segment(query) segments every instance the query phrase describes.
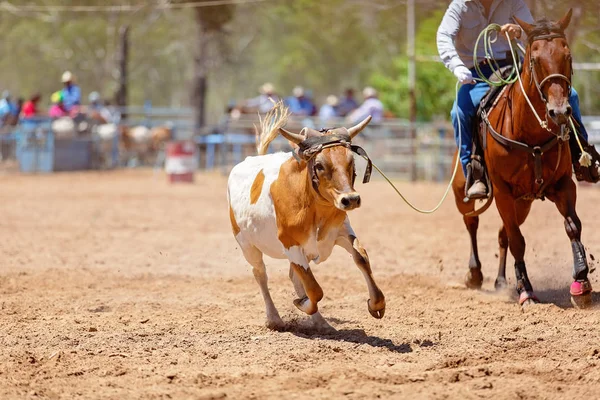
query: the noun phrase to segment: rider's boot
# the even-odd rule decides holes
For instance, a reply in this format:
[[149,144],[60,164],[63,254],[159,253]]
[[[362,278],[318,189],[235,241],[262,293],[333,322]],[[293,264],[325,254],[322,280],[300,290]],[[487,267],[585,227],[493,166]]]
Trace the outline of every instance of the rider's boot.
[[595,148],[595,146],[586,143],[582,143],[584,149],[587,153],[591,155],[591,165],[587,167],[581,166],[578,160],[574,160],[573,167],[577,181],[583,181],[593,183],[597,183],[600,179],[600,155]]
[[471,162],[467,166],[467,175],[465,193],[466,197],[470,200],[488,198],[488,189],[486,183],[486,176],[483,164],[481,162],[478,156],[473,156]]
[[482,180],[475,180],[471,186],[467,189],[467,197],[472,200],[475,199],[487,198],[487,188],[485,184]]

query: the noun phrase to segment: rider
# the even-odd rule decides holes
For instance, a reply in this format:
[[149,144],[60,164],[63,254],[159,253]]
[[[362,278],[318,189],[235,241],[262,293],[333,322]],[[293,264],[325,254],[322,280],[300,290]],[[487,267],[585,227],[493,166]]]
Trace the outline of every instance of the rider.
[[[470,162],[472,149],[472,123],[477,111],[477,107],[489,88],[487,83],[479,81],[475,82],[473,78],[478,76],[473,64],[473,54],[479,33],[489,25],[494,23],[501,26],[500,38],[491,45],[495,55],[506,55],[504,59],[497,60],[499,66],[503,67],[512,63],[510,55],[510,46],[505,36],[506,32],[511,39],[521,39],[524,35],[520,26],[514,23],[513,15],[529,24],[534,22],[531,12],[523,0],[453,0],[449,6],[437,31],[437,45],[440,56],[446,67],[452,71],[462,85],[451,113],[457,144],[461,135],[460,160],[466,178],[467,174],[467,166]],[[578,122],[582,136],[587,140],[587,133],[582,123],[577,92],[573,88],[569,101],[572,108],[574,118]],[[472,199],[487,197],[487,188],[482,180],[476,179],[467,190],[467,197]],[[481,45],[477,55],[481,72],[488,78],[493,72],[486,60],[483,48]]]

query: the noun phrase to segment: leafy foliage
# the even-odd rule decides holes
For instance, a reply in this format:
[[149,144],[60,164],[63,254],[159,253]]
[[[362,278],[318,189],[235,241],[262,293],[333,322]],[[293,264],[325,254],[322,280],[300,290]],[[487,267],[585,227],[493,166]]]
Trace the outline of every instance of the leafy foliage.
[[[123,25],[131,26],[131,47],[129,102],[138,105],[149,99],[155,105],[189,106],[198,34],[198,18],[202,19],[206,35],[212,35],[216,29],[222,32],[208,54],[209,117],[215,121],[229,101],[254,96],[262,82],[274,82],[281,95],[287,95],[293,86],[302,85],[312,91],[316,101],[321,103],[328,94],[340,94],[347,86],[359,89],[370,83],[378,88],[386,105],[398,116],[408,116],[405,5],[403,0],[273,0],[229,7],[157,11],[153,7],[154,1],[138,12],[103,12],[90,14],[69,12],[21,12],[4,9],[0,12],[0,52],[0,88],[27,97],[39,90],[47,103],[51,92],[60,88],[60,74],[67,68],[75,73],[85,95],[94,90],[111,99],[117,86],[115,54],[118,48],[118,30]],[[425,0],[417,3],[417,94],[419,119],[426,120],[438,116],[447,117],[454,94],[454,78],[436,58],[435,32],[449,1]],[[597,12],[597,0],[582,0],[575,5],[571,42],[575,62],[600,62],[600,16]],[[600,113],[600,87],[588,82],[598,82],[600,73],[582,71],[575,74],[575,86],[580,92],[585,113]],[[569,5],[556,0],[541,2],[528,1],[538,16],[560,17]],[[31,0],[27,4],[53,5],[108,5],[104,0]],[[109,4],[138,4],[130,0],[112,0]]]
[[[422,121],[434,118],[443,118],[448,115],[455,96],[454,86],[455,82],[453,75],[437,60],[427,59],[429,55],[437,53],[435,35],[443,14],[442,12],[438,12],[422,22],[416,36],[416,42],[420,44],[416,57],[418,61],[416,65],[417,82],[416,87],[417,109],[417,118]],[[371,78],[372,85],[377,88],[380,93],[381,99],[388,109],[397,116],[405,118],[409,117],[409,105],[408,58],[404,56],[399,56],[393,59],[394,70],[391,74],[375,72]]]

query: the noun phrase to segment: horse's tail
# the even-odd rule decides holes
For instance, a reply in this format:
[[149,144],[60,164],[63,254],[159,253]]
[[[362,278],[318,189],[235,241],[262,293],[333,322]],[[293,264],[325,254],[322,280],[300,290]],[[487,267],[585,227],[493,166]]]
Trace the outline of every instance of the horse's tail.
[[279,100],[276,104],[275,101],[273,107],[262,119],[259,114],[259,126],[255,125],[257,150],[258,154],[262,155],[266,154],[270,143],[279,135],[279,129],[286,125],[290,114],[289,108],[284,105],[283,101]]

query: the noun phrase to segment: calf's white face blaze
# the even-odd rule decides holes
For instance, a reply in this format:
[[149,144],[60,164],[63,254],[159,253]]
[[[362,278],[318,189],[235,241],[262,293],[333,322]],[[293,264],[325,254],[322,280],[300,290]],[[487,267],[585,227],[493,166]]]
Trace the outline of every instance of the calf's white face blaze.
[[360,207],[361,203],[360,195],[355,190],[353,186],[355,175],[355,171],[354,158],[351,151],[343,146],[337,146],[332,148],[326,149],[317,155],[314,160],[314,169],[319,182],[318,187],[318,192],[324,199],[332,204],[338,209],[342,211],[349,211]]

